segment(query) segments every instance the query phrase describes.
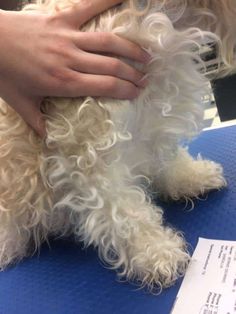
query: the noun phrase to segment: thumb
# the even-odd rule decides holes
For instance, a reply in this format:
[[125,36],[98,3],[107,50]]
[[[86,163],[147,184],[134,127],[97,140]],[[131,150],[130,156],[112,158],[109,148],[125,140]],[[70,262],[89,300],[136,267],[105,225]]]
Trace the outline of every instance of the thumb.
[[17,102],[15,103],[13,108],[15,109],[15,110],[31,128],[34,129],[37,134],[42,138],[46,137],[46,132],[45,123],[43,115],[40,110],[40,104],[39,100],[35,100],[24,97],[19,97],[21,98],[17,98]]

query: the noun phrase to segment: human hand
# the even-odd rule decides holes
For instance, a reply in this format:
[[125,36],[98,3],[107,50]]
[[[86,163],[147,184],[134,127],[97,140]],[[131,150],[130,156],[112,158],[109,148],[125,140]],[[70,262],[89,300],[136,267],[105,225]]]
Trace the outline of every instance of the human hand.
[[95,96],[103,96],[124,99],[131,99],[137,97],[140,87],[145,86],[145,81],[141,81],[143,74],[120,60],[115,58],[102,55],[97,53],[117,55],[144,63],[148,61],[148,54],[135,44],[110,33],[93,33],[77,31],[81,26],[96,15],[113,6],[122,2],[122,0],[96,0],[92,1],[82,0],[72,8],[52,14],[47,14],[23,11],[19,12],[0,11],[0,96],[13,107],[22,117],[41,137],[45,137],[45,127],[42,113],[40,111],[40,105],[45,96],[66,97]]

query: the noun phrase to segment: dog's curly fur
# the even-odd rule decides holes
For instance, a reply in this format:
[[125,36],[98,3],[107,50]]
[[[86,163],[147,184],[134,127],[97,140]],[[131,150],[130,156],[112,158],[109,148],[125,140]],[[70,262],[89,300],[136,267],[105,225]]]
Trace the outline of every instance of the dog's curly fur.
[[[105,98],[47,98],[43,104],[47,127],[47,137],[43,142],[6,103],[2,102],[0,109],[0,269],[25,257],[51,236],[64,236],[73,235],[87,246],[92,245],[98,249],[99,256],[122,276],[152,290],[169,286],[180,276],[184,274],[189,258],[184,239],[181,233],[163,225],[162,209],[152,203],[147,191],[151,185],[160,196],[175,200],[192,199],[212,189],[218,189],[226,185],[221,166],[213,162],[199,158],[195,160],[188,153],[187,148],[180,148],[180,144],[191,139],[201,131],[203,114],[201,106],[202,96],[208,92],[203,70],[204,66],[199,55],[199,47],[205,38],[217,42],[227,74],[233,67],[233,55],[235,40],[231,25],[235,21],[236,6],[233,0],[220,0],[216,2],[209,0],[150,1],[141,7],[136,0],[131,0],[122,6],[109,10],[85,25],[83,30],[112,32],[136,42],[150,52],[152,59],[148,66],[133,65],[146,72],[149,84],[135,101],[122,101]],[[24,9],[51,11],[73,5],[69,0],[39,0],[33,5],[29,5]]]

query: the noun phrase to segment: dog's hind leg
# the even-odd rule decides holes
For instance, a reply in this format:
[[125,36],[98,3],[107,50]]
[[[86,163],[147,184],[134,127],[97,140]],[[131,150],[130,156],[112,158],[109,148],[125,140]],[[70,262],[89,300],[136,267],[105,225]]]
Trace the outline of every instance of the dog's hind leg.
[[[155,287],[159,290],[163,287],[171,286],[177,278],[183,274],[186,268],[189,258],[186,248],[186,244],[181,234],[170,228],[163,226],[162,215],[162,209],[153,205],[146,195],[144,191],[130,181],[129,177],[120,177],[123,171],[120,166],[113,178],[109,178],[110,182],[107,186],[109,187],[106,194],[102,193],[101,189],[104,184],[103,180],[98,185],[97,192],[93,195],[100,196],[103,201],[97,202],[96,209],[87,207],[79,216],[78,223],[76,230],[80,239],[84,241],[86,245],[93,245],[98,248],[99,254],[103,261],[117,271],[121,278],[133,281],[142,286],[147,286],[150,290],[155,291]],[[97,208],[100,203],[101,208]],[[108,174],[105,179],[108,180]]]
[[[33,254],[40,246],[43,241],[47,240],[50,226],[50,214],[47,191],[43,191],[41,184],[37,178],[37,174],[29,172],[29,177],[21,178],[17,177],[17,165],[15,164],[16,181],[20,180],[17,185],[3,187],[4,180],[3,171],[0,166],[0,183],[1,194],[0,201],[0,270],[4,269],[8,265],[19,261],[26,256]],[[28,193],[26,192],[28,187]]]
[[29,247],[31,232],[18,227],[16,222],[10,221],[9,216],[5,213],[1,212],[0,215],[1,222],[0,233],[0,270],[4,270],[8,266],[13,263],[15,263],[19,261],[27,255],[28,255],[28,251]]
[[4,269],[9,264],[19,260],[28,254],[29,247],[32,239],[34,249],[38,247],[44,235],[41,228],[44,224],[47,225],[47,207],[46,209],[47,192],[42,182],[39,172],[41,148],[41,140],[35,134],[15,112],[5,104],[1,102],[0,111],[0,118],[1,122],[0,131],[0,269]]
[[175,157],[167,163],[154,179],[154,186],[163,199],[184,200],[188,200],[203,195],[211,190],[219,189],[227,185],[223,175],[223,170],[221,165],[212,161],[203,159],[200,155],[195,159],[191,156],[189,154],[186,148],[179,147]]

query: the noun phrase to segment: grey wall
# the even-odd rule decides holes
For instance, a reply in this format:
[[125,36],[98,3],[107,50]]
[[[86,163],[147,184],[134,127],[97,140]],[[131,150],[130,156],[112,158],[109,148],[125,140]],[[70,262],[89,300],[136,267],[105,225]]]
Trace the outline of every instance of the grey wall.
[[0,9],[8,10],[12,10],[16,9],[19,2],[19,0],[0,0]]

